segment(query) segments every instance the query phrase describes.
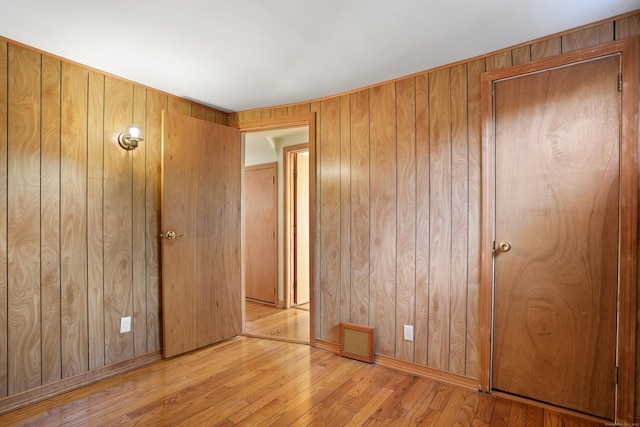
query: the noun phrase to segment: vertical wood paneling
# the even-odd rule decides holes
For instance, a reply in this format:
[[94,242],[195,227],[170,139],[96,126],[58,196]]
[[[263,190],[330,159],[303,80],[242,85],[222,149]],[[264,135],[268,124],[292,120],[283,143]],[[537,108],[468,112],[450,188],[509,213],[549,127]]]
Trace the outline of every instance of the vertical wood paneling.
[[0,41],[0,188],[5,191],[0,191],[0,397],[6,397],[8,392],[8,310],[7,257],[8,242],[7,237],[7,213],[8,209],[7,190],[8,181],[7,168],[7,148],[8,118],[7,114],[8,102],[7,84],[8,80],[8,46],[6,42]]
[[191,116],[192,106],[190,101],[172,96],[168,96],[168,103],[167,110],[171,112],[187,116]]
[[410,78],[396,82],[397,150],[397,243],[396,274],[397,280],[395,344],[396,350],[395,358],[410,361],[414,361],[414,341],[403,340],[403,325],[414,325],[415,320],[416,232],[416,129],[415,116],[416,112],[415,93],[415,78]]
[[485,62],[483,58],[467,64],[467,85],[468,91],[467,95],[468,101],[467,110],[468,130],[468,207],[469,211],[468,224],[468,267],[467,309],[466,360],[466,375],[475,378],[479,378],[478,350],[479,320],[478,316],[479,298],[480,272],[481,188],[481,140],[482,136],[481,121],[481,111],[480,76],[485,70]]
[[133,336],[132,332],[120,334],[121,316],[133,316],[132,297],[132,190],[132,152],[122,149],[117,142],[117,137],[133,119],[133,84],[107,76],[105,80],[105,118],[104,141],[104,255],[106,260],[104,278],[105,356],[106,365],[133,357]]
[[593,46],[611,41],[614,39],[614,26],[613,22],[609,22],[577,31],[562,36],[562,52],[565,53]]
[[60,345],[61,335],[60,312],[60,167],[60,121],[61,61],[42,56],[42,103],[41,180],[41,244],[42,336],[42,383],[46,384],[61,379],[61,360]]
[[260,110],[253,110],[251,111],[238,113],[239,118],[239,122],[243,122],[259,120],[262,118],[262,111]]
[[511,66],[513,65],[512,51],[504,51],[491,56],[486,58],[486,67],[487,71],[495,70]]
[[531,60],[537,60],[542,59],[547,57],[560,54],[562,50],[562,37],[556,37],[554,38],[548,39],[538,42],[531,44]]
[[[146,203],[145,196],[146,188],[145,176],[147,143],[143,140],[137,149],[133,151],[133,198],[132,215],[133,237],[132,247],[133,291],[133,309],[132,326],[134,346],[134,355],[138,356],[147,353],[147,348],[146,277]],[[134,84],[133,103],[133,122],[141,126],[145,131],[146,137],[146,105],[147,89]],[[199,111],[203,120],[207,116],[204,107]]]
[[340,321],[340,297],[341,293],[340,280],[340,190],[340,98],[334,98],[321,102],[321,112],[323,119],[320,126],[322,143],[319,150],[318,162],[323,173],[319,177],[319,188],[321,204],[320,223],[320,250],[322,255],[320,259],[320,273],[321,277],[320,288],[321,294],[320,303],[322,307],[320,337],[334,341],[338,340],[339,336],[337,327]]
[[84,372],[88,369],[88,352],[87,263],[87,121],[88,108],[87,101],[88,71],[72,64],[62,63],[61,152],[61,292],[62,305],[61,309],[62,327],[62,378],[68,377]]
[[360,91],[350,95],[351,123],[351,266],[351,322],[363,325],[369,325],[369,300],[370,296],[369,271],[370,266],[369,259],[369,214],[370,210],[369,203],[369,113],[369,91]]
[[450,69],[443,69],[430,74],[430,216],[429,316],[429,338],[428,365],[448,371],[449,366],[450,310],[451,230],[451,135],[449,90],[450,86]]
[[[326,101],[258,109],[230,114],[121,81],[105,88],[105,75],[43,57],[42,80],[32,84],[42,87],[40,194],[28,197],[30,204],[40,203],[37,215],[41,229],[41,282],[28,297],[40,302],[41,321],[29,333],[42,343],[42,381],[46,383],[161,348],[159,221],[160,203],[161,109],[222,124],[315,111],[317,115],[318,186],[316,224],[329,223],[328,229],[316,226],[317,258],[325,270],[316,269],[316,280],[325,284],[316,297],[316,316],[322,316],[323,339],[338,340],[333,331],[341,319],[363,324],[382,323],[384,332],[377,337],[385,351],[395,347],[395,357],[426,364],[478,378],[478,309],[480,218],[480,73],[489,70],[535,60],[613,39],[640,34],[640,17],[636,14],[622,19],[522,46],[465,64],[453,68],[396,82],[395,102],[383,112],[377,110],[386,89],[366,89]],[[17,207],[7,205],[8,193],[0,190],[0,340],[0,397],[8,395],[9,355],[16,361],[15,346],[9,346],[8,293],[8,250],[17,251],[7,236],[8,217]],[[388,251],[387,241],[374,242],[384,211],[377,210],[386,188],[378,184],[391,178],[397,179],[393,226],[397,253],[390,256],[397,286],[394,294],[386,294],[388,282],[370,292],[370,280],[380,277],[380,247]],[[7,153],[7,130],[22,125],[8,118],[7,86],[19,84],[7,77],[8,45],[0,42],[0,188],[10,188]],[[146,139],[134,153],[125,153],[114,139],[131,120],[146,121]],[[391,167],[380,161],[378,135],[385,135],[397,116],[397,129],[390,139],[395,151],[397,137],[397,162]],[[132,334],[119,334],[119,317],[125,315],[135,316]],[[402,326],[413,318],[415,343],[402,341]],[[36,158],[40,146],[20,148],[26,157]],[[59,290],[55,293],[55,250],[59,259]],[[442,264],[449,262],[450,282],[443,280]],[[56,125],[59,129],[58,164],[50,160],[56,153]],[[415,121],[413,161],[411,157],[411,120]],[[54,243],[56,214],[59,222],[57,250]],[[411,214],[415,222],[414,242],[410,238]],[[463,140],[467,134],[466,172]],[[56,107],[56,71],[60,90]],[[410,96],[411,81],[415,79],[414,98]],[[451,81],[444,84],[442,75],[450,73]],[[369,94],[376,91],[372,105],[370,111]],[[636,401],[640,412],[640,385]],[[442,209],[450,202],[448,217]],[[449,175],[442,174],[449,160]],[[414,265],[409,257],[414,244]],[[390,301],[380,305],[382,294]],[[412,184],[415,208],[411,209]],[[409,280],[414,267],[415,283]],[[30,72],[21,66],[17,73]],[[450,249],[446,253],[447,231]]]
[[430,247],[430,157],[429,143],[430,133],[429,108],[429,74],[426,73],[416,76],[416,213],[416,288],[414,337],[415,341],[415,363],[427,365],[429,341],[429,269]]
[[640,34],[640,15],[634,15],[619,20],[615,22],[615,39],[618,40],[623,38],[632,36]]
[[531,45],[526,45],[512,50],[512,55],[513,65],[517,65],[529,62],[531,61]]
[[[88,283],[89,331],[89,369],[95,369],[105,365],[104,346],[104,278],[103,218],[104,214],[102,203],[91,203],[87,203],[87,227],[90,231],[87,236]],[[103,163],[104,141],[104,75],[93,72],[89,72],[88,119],[88,134],[87,157],[89,166],[87,172],[87,193],[88,201],[103,201]]]
[[40,310],[41,298],[40,275],[41,264],[40,251],[40,172],[41,54],[10,44],[8,54],[9,58],[8,115],[8,240],[9,244],[8,259],[8,303],[9,393],[14,394],[39,386],[41,382],[41,339],[40,330],[41,314]]
[[144,142],[146,153],[146,248],[147,328],[147,352],[162,349],[162,337],[160,312],[161,306],[160,247],[160,234],[161,166],[162,148],[161,143],[162,133],[161,112],[167,108],[168,100],[167,96],[155,91],[148,91],[146,111],[147,134]]
[[467,309],[468,229],[469,208],[468,195],[468,141],[467,128],[468,124],[467,85],[467,67],[465,63],[451,68],[451,158],[451,283],[450,298],[451,310],[450,317],[449,368],[450,372],[464,374],[466,361]]
[[286,107],[280,107],[272,108],[271,111],[271,116],[269,117],[277,117],[286,116],[288,113],[288,107],[284,106]]
[[309,103],[304,103],[302,104],[298,104],[291,106],[288,107],[288,113],[291,115],[308,113],[311,111]]
[[371,320],[376,332],[376,352],[389,356],[395,356],[395,329],[396,318],[395,311],[396,289],[396,215],[397,193],[396,156],[396,105],[395,82],[370,89],[370,132],[371,202],[370,233],[371,316]]
[[340,319],[347,322],[351,321],[351,261],[350,257],[351,243],[351,131],[350,124],[351,120],[350,99],[350,95],[345,95],[340,98],[340,211],[340,278],[341,284]]
[[202,120],[206,120],[207,118],[207,109],[203,105],[192,103],[191,110],[191,117]]

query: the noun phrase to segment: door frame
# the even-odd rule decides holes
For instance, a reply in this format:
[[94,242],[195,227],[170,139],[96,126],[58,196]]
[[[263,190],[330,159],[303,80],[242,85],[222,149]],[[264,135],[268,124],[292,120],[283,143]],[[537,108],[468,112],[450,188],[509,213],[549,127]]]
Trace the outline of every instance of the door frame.
[[293,196],[291,189],[292,180],[291,176],[292,166],[291,156],[295,153],[309,152],[309,143],[293,145],[283,147],[283,178],[284,195],[283,199],[284,225],[284,249],[283,253],[284,263],[284,281],[284,304],[285,308],[290,308],[293,303],[293,271],[292,271],[295,260],[291,246],[292,237],[293,215],[291,207]]
[[[309,223],[310,249],[309,272],[310,312],[310,346],[316,346],[316,319],[317,313],[315,309],[315,284],[316,280],[315,273],[315,261],[318,250],[315,243],[319,240],[315,238],[316,228],[315,208],[316,200],[316,112],[310,112],[308,113],[242,122],[237,122],[229,126],[237,128],[243,133],[250,132],[294,127],[307,126],[309,130],[309,139],[308,143],[309,147],[309,207],[310,219]],[[243,328],[246,323],[245,312],[243,308]],[[243,285],[243,298],[244,296],[244,283]]]
[[614,54],[620,54],[622,72],[620,158],[619,241],[617,350],[618,384],[616,390],[616,422],[634,422],[635,403],[636,323],[636,297],[638,237],[637,233],[638,211],[638,80],[639,76],[638,63],[639,37],[633,37],[520,65],[483,73],[481,79],[482,147],[481,177],[482,181],[481,218],[481,243],[479,303],[479,335],[480,391],[492,392],[491,380],[493,356],[492,352],[494,283],[493,258],[495,211],[495,171],[494,98],[493,87],[495,81],[569,65],[574,63]]

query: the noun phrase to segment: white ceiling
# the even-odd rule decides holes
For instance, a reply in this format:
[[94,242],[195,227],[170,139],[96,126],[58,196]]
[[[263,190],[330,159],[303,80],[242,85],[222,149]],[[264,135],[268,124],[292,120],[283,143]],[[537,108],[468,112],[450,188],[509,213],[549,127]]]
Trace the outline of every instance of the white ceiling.
[[639,0],[269,0],[0,0],[0,35],[100,70],[158,89],[228,111],[236,111],[312,100],[392,79],[500,49],[640,8]]

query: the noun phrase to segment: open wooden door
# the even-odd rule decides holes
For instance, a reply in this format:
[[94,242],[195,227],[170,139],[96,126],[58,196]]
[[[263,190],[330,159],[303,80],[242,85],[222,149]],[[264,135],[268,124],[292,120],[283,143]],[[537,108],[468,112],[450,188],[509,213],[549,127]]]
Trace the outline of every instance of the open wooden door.
[[305,152],[298,152],[294,154],[295,160],[295,169],[294,192],[295,197],[294,210],[294,249],[295,253],[294,274],[294,304],[299,305],[309,303],[310,298],[309,291],[309,251],[310,247],[309,242],[309,155],[308,150]]
[[242,144],[239,130],[163,111],[163,161],[162,184],[162,284],[164,356],[169,357],[217,342],[242,333],[241,239]]

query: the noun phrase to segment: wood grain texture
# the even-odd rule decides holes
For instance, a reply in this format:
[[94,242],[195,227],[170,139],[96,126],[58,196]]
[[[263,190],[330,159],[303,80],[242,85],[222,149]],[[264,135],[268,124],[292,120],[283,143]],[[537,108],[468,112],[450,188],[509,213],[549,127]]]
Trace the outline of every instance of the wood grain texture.
[[369,301],[370,295],[370,282],[369,271],[370,267],[369,254],[370,242],[369,238],[370,218],[369,196],[370,192],[369,125],[369,94],[366,90],[350,95],[351,121],[351,234],[351,322],[364,325],[370,325]]
[[[556,425],[591,427],[603,426],[600,422],[581,416],[564,414],[550,408],[542,408],[449,385],[336,356],[328,352],[303,345],[241,337],[221,344],[157,363],[33,406],[0,416],[2,425],[57,425],[63,423],[70,426],[131,424],[136,425],[352,425],[506,426],[551,427]],[[140,389],[153,391],[141,394]]]
[[[0,197],[0,340],[0,398],[8,395],[8,331],[8,288],[7,277],[8,269],[7,254],[8,250],[7,221],[8,201],[6,192],[1,192]],[[8,92],[7,88],[8,76],[8,43],[0,40],[0,188],[7,188],[8,180],[7,160],[8,156],[8,119],[7,115],[8,105]]]
[[389,356],[395,355],[395,334],[396,328],[395,303],[397,283],[396,278],[396,257],[397,253],[396,240],[397,162],[396,132],[397,126],[395,113],[396,107],[396,98],[395,83],[390,83],[370,90],[370,115],[371,119],[370,150],[370,180],[371,184],[370,201],[371,205],[370,230],[370,243],[371,315],[371,324],[376,330],[376,352]]
[[9,77],[8,94],[8,184],[7,197],[8,201],[7,220],[9,249],[8,255],[8,344],[9,394],[18,393],[41,385],[41,337],[39,331],[41,320],[41,297],[40,274],[41,265],[40,242],[40,173],[41,55],[21,47],[10,45],[8,53],[8,73]]
[[191,117],[202,120],[206,120],[207,118],[207,110],[205,106],[199,104],[193,103],[192,102],[191,111]]
[[397,248],[396,267],[397,287],[396,298],[395,357],[403,360],[414,361],[414,341],[403,340],[403,325],[415,325],[416,229],[416,153],[415,78],[410,78],[396,82],[397,151]]
[[[350,245],[349,258],[345,259],[345,223],[341,219],[341,250],[338,262],[342,269],[349,265],[351,279],[357,278],[364,287],[357,288],[354,280],[348,298],[344,298],[346,288],[341,285],[341,305],[338,309],[343,316],[355,314],[364,318],[364,324],[369,321],[370,302],[369,293],[369,256],[357,258],[350,255],[360,253],[355,245],[365,246],[365,253],[369,253],[369,125],[368,88],[342,96],[349,99],[349,112],[344,107],[344,100],[340,106],[340,123],[330,125],[340,129],[341,144],[340,213],[344,215],[349,212],[349,235]],[[98,160],[91,151],[90,141],[85,157],[80,154],[78,168],[96,177],[92,184],[87,176],[85,184],[77,183],[66,189],[65,184],[70,181],[65,172],[75,161],[61,159],[61,227],[73,219],[80,221],[80,226],[69,230],[69,236],[65,235],[64,228],[60,232],[61,284],[62,289],[76,289],[69,284],[83,283],[83,275],[87,276],[96,290],[103,288],[102,272],[83,265],[82,257],[69,256],[77,250],[91,263],[100,256],[106,265],[111,262],[94,250],[101,245],[99,236],[100,232],[91,221],[102,221],[92,213],[102,212],[103,196],[97,194],[101,180],[102,160]],[[159,303],[160,293],[159,253],[157,235],[159,231],[159,185],[160,137],[151,137],[155,127],[159,136],[160,110],[169,108],[169,98],[172,98],[170,110],[177,112],[181,110],[186,114],[199,114],[197,105],[187,100],[180,100],[152,89],[147,89],[148,95],[146,110],[147,138],[144,142],[146,151],[145,208],[146,245],[147,313],[147,347],[151,351],[162,347]],[[428,101],[426,107],[421,97],[428,96],[428,74],[416,75],[416,299],[415,350],[417,363],[427,364],[427,346],[432,343],[428,335],[428,270],[431,259],[429,251],[429,148],[420,145],[429,142]],[[468,74],[469,196],[468,274],[467,305],[466,372],[470,377],[479,377],[480,371],[477,366],[479,359],[479,350],[474,327],[479,329],[476,318],[479,314],[477,296],[473,278],[474,272],[473,242],[479,239],[478,214],[474,213],[474,192],[476,205],[479,197],[475,189],[479,184],[474,175],[478,170],[474,163],[478,161],[479,140],[474,140],[476,123],[474,117],[474,87],[477,83],[486,57],[467,63]],[[5,92],[8,84],[6,73],[7,42],[0,43],[0,187],[6,187],[7,171],[2,169],[6,164],[6,134],[8,125],[6,107],[7,97]],[[94,370],[93,357],[101,358],[95,349],[105,345],[99,331],[104,331],[104,313],[90,310],[83,317],[80,313],[79,319],[87,319],[88,323],[79,329],[87,330],[92,344],[83,343],[81,336],[77,348],[90,355],[91,362],[82,363],[82,353],[75,361]],[[0,331],[6,331],[8,309],[6,305],[6,262],[7,258],[6,217],[6,194],[0,191]],[[61,97],[66,99],[60,103],[61,119],[77,117],[78,122],[84,120],[89,122],[89,141],[93,139],[91,127],[98,126],[98,121],[90,118],[93,113],[81,110],[87,96],[83,90],[73,90],[77,95],[69,96],[69,87],[74,86],[68,81],[63,84]],[[529,46],[532,61],[561,53],[562,40],[559,35],[534,41]],[[261,118],[264,114],[279,118],[312,111],[312,103],[303,103],[258,110]],[[76,306],[89,299],[89,306],[101,306],[100,300],[94,300],[89,289],[80,290],[79,300],[75,299],[77,293],[71,292],[72,298],[61,292],[61,314],[65,319],[71,312],[68,308],[69,304]],[[638,13],[616,19],[614,28],[616,39],[638,34]],[[503,52],[497,57],[489,59],[491,69],[503,59],[510,57],[514,65],[526,57],[527,44]],[[235,113],[230,114],[207,108],[206,115],[207,120],[222,124],[237,123],[239,114]],[[0,396],[6,393],[6,372],[8,351],[6,346],[0,345]],[[76,346],[74,342],[78,326],[70,322],[72,339],[64,335],[67,329],[63,325],[60,347],[63,354],[75,354],[66,349]],[[93,77],[89,77],[89,104],[97,106],[95,119],[113,114],[103,106],[99,108],[100,101],[93,98]],[[346,141],[347,129],[350,135],[349,178],[344,174]],[[83,133],[77,122],[78,131],[61,130],[62,141]],[[322,123],[321,102],[313,102],[313,111],[318,117],[318,123]],[[83,242],[77,237],[86,229],[91,230]],[[41,117],[43,133],[45,128],[55,126]],[[637,413],[640,413],[640,388],[636,394]],[[345,205],[346,187],[349,187],[349,203]],[[66,199],[80,201],[65,207]],[[80,185],[86,185],[86,196],[78,189]],[[70,65],[62,62],[63,76]],[[585,33],[567,38],[584,39]],[[40,182],[49,182],[51,178],[43,175]],[[321,215],[322,204],[316,208],[317,215]],[[634,387],[634,377],[625,379]],[[102,73],[91,71],[99,80]],[[354,230],[354,226],[364,228],[365,232]],[[420,416],[429,417],[426,408]],[[396,110],[407,106],[396,103]],[[318,230],[318,221],[310,225]],[[67,267],[77,263],[78,269]],[[139,314],[136,307],[134,315],[138,319]],[[63,143],[62,151],[70,148]],[[393,340],[398,342],[398,336],[394,333]],[[100,142],[104,136],[104,131],[100,132]],[[636,351],[635,357],[640,359],[640,352]],[[351,201],[356,201],[359,211],[355,212],[356,205]],[[2,140],[3,136],[5,145],[3,155]],[[321,176],[329,171],[318,171]],[[80,82],[87,81],[80,75]],[[318,323],[314,317],[310,323]],[[89,293],[84,299],[82,292]],[[319,143],[318,148],[318,154],[322,149]],[[42,80],[43,90],[47,86]],[[83,223],[85,216],[89,222]],[[75,283],[70,278],[80,280]],[[477,154],[474,161],[473,151]],[[393,261],[398,265],[398,258]],[[452,99],[454,105],[458,100]],[[426,133],[427,138],[420,137]],[[321,255],[318,250],[315,255]],[[362,290],[362,297],[358,296]]]
[[430,153],[429,145],[430,137],[429,105],[430,93],[429,74],[425,73],[416,77],[416,191],[417,195],[416,206],[416,275],[415,326],[414,330],[415,348],[415,363],[426,365],[428,357],[429,337],[429,275],[430,241]]
[[320,294],[321,318],[319,338],[335,342],[339,338],[338,327],[340,320],[340,297],[341,293],[340,278],[340,232],[341,228],[340,201],[340,173],[330,173],[329,171],[340,171],[340,98],[334,98],[321,103],[321,112],[323,119],[320,124],[321,142],[318,158],[321,171],[328,171],[319,174],[319,202],[322,207],[320,214],[320,239],[319,243],[321,256],[319,260],[320,280]]
[[168,96],[168,100],[167,111],[174,113],[183,115],[191,117],[192,106],[191,102],[187,100],[173,96]]
[[451,302],[450,298],[451,286],[451,206],[452,202],[451,175],[452,154],[451,150],[450,103],[450,68],[430,73],[430,92],[429,96],[430,110],[430,217],[430,256],[429,279],[429,340],[428,365],[440,369],[449,370],[449,350]]
[[482,142],[482,125],[480,79],[481,74],[485,71],[485,62],[483,58],[467,64],[467,93],[468,101],[467,110],[468,130],[468,201],[469,205],[468,230],[468,255],[467,262],[468,278],[467,299],[466,370],[465,374],[470,377],[479,378],[479,310],[480,271],[481,217],[481,164]]
[[162,141],[162,126],[161,119],[162,111],[167,109],[168,99],[166,95],[153,91],[148,91],[146,111],[147,133],[145,141],[146,149],[146,200],[146,278],[147,294],[146,299],[147,321],[147,351],[153,351],[162,349],[161,310],[160,234],[161,175]]
[[531,45],[526,45],[512,50],[512,55],[513,65],[517,65],[531,61]]
[[351,322],[351,259],[350,255],[351,249],[351,99],[350,95],[345,95],[340,98],[340,218],[340,272],[341,290],[340,299],[340,317],[341,321]]
[[162,273],[164,353],[168,357],[205,346],[240,333],[242,328],[241,243],[241,222],[242,218],[241,189],[242,180],[241,165],[242,146],[238,130],[176,114],[164,112],[163,117],[163,138],[164,160],[163,168],[162,229],[185,235],[172,240],[163,239],[162,254],[163,258]]
[[573,32],[562,36],[562,53],[565,53],[581,49],[590,47],[604,43],[609,42],[614,40],[614,22],[607,22],[602,24]]
[[451,102],[451,253],[450,323],[449,354],[449,372],[465,374],[466,370],[467,310],[469,286],[468,282],[469,190],[469,168],[467,68],[466,63],[451,68],[450,98]]
[[104,215],[103,219],[104,229],[104,258],[110,262],[105,263],[104,276],[105,364],[111,364],[133,357],[134,353],[132,332],[120,333],[121,317],[133,316],[133,261],[132,257],[133,237],[133,225],[132,221],[133,211],[133,167],[132,158],[135,152],[122,149],[117,141],[118,136],[133,119],[133,84],[107,76],[105,80],[104,156]]
[[531,60],[537,60],[562,53],[562,37],[556,37],[548,39],[542,41],[531,44]]
[[[132,202],[132,322],[134,357],[147,353],[147,326],[146,299],[147,295],[146,274],[146,202],[145,198],[146,188],[146,153],[148,144],[144,141],[132,152],[133,168]],[[139,85],[134,85],[133,92],[133,116],[132,121],[144,129],[146,138],[146,116],[147,90]],[[206,117],[206,110],[202,110],[202,114]]]
[[488,57],[485,59],[486,63],[486,70],[489,71],[495,70],[511,66],[513,65],[512,51],[507,50]]
[[[104,273],[105,269],[104,246],[104,231],[103,222],[105,214],[102,203],[87,203],[87,229],[92,231],[87,235],[88,303],[88,336],[89,370],[97,369],[105,365]],[[104,160],[104,108],[105,80],[104,75],[90,71],[89,76],[87,147],[87,161],[90,166],[87,171],[87,194],[88,200],[104,200],[103,186]]]
[[87,234],[87,121],[88,109],[87,100],[88,74],[87,70],[63,62],[62,67],[61,134],[61,291],[62,305],[61,309],[62,335],[62,377],[66,378],[86,371],[89,365],[88,344],[88,334],[87,279],[88,269],[86,256],[88,243]]
[[61,379],[61,355],[60,348],[61,334],[60,311],[60,149],[60,126],[61,62],[43,55],[42,60],[41,163],[41,240],[40,244],[41,258],[42,346],[42,384],[47,384]]
[[[496,240],[510,240],[513,245],[512,251],[495,254],[495,307],[493,384],[496,388],[610,419],[614,418],[615,380],[618,220],[620,95],[615,86],[619,65],[619,57],[610,57],[498,82],[495,87],[496,146]],[[554,111],[554,118],[549,120],[547,111]],[[601,109],[590,108],[597,104],[603,105]]]
[[278,223],[278,198],[277,191],[278,162],[245,167],[245,239],[247,243],[244,254],[245,260],[244,268],[245,274],[245,297],[273,304],[277,304],[278,268],[277,235]]
[[631,16],[615,21],[615,39],[618,40],[622,39],[622,38],[634,36],[640,34],[640,15],[635,15]]

